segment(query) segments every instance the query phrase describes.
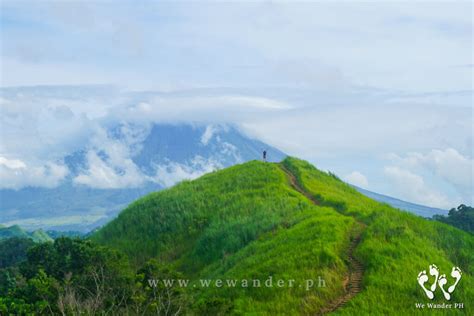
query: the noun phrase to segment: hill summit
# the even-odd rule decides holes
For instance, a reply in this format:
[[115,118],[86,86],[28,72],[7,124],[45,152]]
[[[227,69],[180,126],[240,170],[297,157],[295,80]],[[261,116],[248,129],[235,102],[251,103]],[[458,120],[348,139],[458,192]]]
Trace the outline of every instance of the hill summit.
[[[320,171],[307,162],[293,158],[286,158],[282,163],[268,163],[253,161],[210,173],[192,181],[184,181],[169,189],[150,194],[132,203],[114,220],[90,237],[95,241],[118,249],[126,253],[138,267],[150,258],[175,266],[190,283],[192,299],[189,308],[205,313],[258,314],[317,314],[335,311],[341,315],[370,314],[415,314],[415,303],[424,302],[445,303],[444,295],[436,295],[431,302],[419,284],[420,275],[431,263],[448,276],[448,286],[455,282],[449,275],[453,266],[462,269],[462,279],[453,295],[456,302],[469,302],[474,295],[472,272],[474,265],[474,237],[466,232],[398,210],[364,196],[332,174]],[[202,279],[222,281],[221,286],[202,286]],[[465,304],[465,309],[445,311],[452,313],[472,312],[472,307]],[[274,282],[282,280],[281,285],[263,286],[270,279]],[[235,280],[236,285],[231,287],[221,280]],[[253,280],[261,280],[260,286],[249,285]]]

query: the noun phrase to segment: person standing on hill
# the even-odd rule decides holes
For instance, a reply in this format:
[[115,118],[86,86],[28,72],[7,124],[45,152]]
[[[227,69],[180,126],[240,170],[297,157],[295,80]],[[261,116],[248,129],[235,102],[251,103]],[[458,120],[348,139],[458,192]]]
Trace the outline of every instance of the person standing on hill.
[[266,159],[267,153],[265,149],[263,152],[263,161],[266,162]]

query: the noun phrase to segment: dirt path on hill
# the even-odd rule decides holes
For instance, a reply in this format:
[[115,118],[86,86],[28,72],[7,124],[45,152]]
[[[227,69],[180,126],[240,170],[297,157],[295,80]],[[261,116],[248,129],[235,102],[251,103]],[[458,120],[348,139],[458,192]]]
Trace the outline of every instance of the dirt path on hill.
[[363,229],[363,226],[360,226],[360,229],[357,229],[352,237],[348,250],[348,257],[349,273],[346,277],[343,282],[345,291],[344,295],[337,298],[321,310],[319,314],[322,315],[335,311],[343,306],[357,294],[362,291],[362,280],[364,272],[364,268],[362,264],[359,260],[354,257],[354,251],[360,242]]
[[279,164],[280,168],[285,172],[290,182],[290,185],[297,191],[302,194],[315,204],[317,205],[321,205],[320,201],[319,201],[312,195],[301,187],[295,175],[285,167],[283,166],[285,165]]
[[[344,278],[343,283],[345,293],[331,302],[318,313],[318,315],[323,315],[335,311],[343,306],[357,294],[362,291],[362,280],[364,272],[364,268],[362,263],[354,257],[354,252],[361,240],[361,235],[366,226],[358,221],[356,227],[351,234],[351,238],[349,246],[347,250],[347,258],[349,271],[348,275]],[[314,196],[304,189],[299,183],[295,175],[281,164],[280,163],[280,168],[285,172],[288,177],[290,184],[294,189],[302,194],[315,204],[321,206],[321,202],[317,200]]]

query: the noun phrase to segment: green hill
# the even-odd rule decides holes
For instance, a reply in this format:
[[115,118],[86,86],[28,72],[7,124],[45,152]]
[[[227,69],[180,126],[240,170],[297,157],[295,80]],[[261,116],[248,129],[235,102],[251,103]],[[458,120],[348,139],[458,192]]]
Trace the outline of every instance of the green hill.
[[0,226],[0,240],[12,238],[14,237],[31,239],[35,242],[41,243],[42,242],[50,242],[54,240],[46,233],[42,229],[31,232],[26,231],[17,225],[13,225],[8,227]]
[[32,238],[34,242],[42,243],[43,242],[51,242],[54,240],[48,234],[41,229],[34,231],[31,233],[30,234],[30,238]]
[[27,238],[29,237],[28,233],[19,226],[17,225],[12,225],[14,226],[6,227],[0,227],[0,239],[5,239],[13,237]]
[[[167,190],[151,194],[133,203],[114,220],[91,237],[95,241],[118,249],[126,253],[138,267],[148,259],[155,258],[174,266],[191,282],[189,286],[191,299],[188,308],[199,314],[313,314],[332,311],[339,315],[390,314],[413,314],[421,311],[415,309],[415,303],[429,302],[417,282],[418,273],[434,263],[449,276],[452,266],[459,266],[463,272],[462,280],[453,295],[452,302],[465,302],[464,310],[439,310],[440,314],[473,313],[472,307],[467,304],[473,298],[474,236],[442,223],[427,220],[369,199],[332,175],[318,170],[306,162],[288,157],[281,165],[254,161],[209,174],[193,181],[185,181]],[[284,286],[264,287],[244,286],[241,280],[268,280],[270,275],[273,280],[285,280]],[[200,286],[200,279],[238,280],[240,286]],[[309,279],[326,286],[307,288]],[[446,303],[438,289],[434,302]]]

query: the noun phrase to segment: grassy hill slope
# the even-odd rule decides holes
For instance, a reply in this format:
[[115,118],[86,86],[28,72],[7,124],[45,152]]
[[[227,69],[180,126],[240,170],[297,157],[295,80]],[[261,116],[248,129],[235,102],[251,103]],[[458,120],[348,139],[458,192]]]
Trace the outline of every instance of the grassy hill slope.
[[38,230],[31,232],[26,231],[19,226],[15,225],[7,227],[0,225],[0,240],[12,238],[14,237],[31,239],[35,242],[41,243],[42,242],[48,242],[53,240],[49,235],[42,230]]
[[[465,232],[450,226],[427,220],[407,212],[402,212],[363,196],[350,186],[318,170],[308,163],[296,159],[290,158],[283,162],[297,177],[306,190],[312,193],[325,205],[330,205],[336,208],[342,213],[355,218],[368,225],[356,253],[365,266],[365,277],[363,281],[363,291],[349,302],[347,306],[336,313],[343,315],[353,315],[357,313],[394,314],[415,314],[414,303],[428,301],[418,285],[416,277],[421,270],[428,270],[428,265],[434,263],[440,268],[441,272],[449,275],[453,266],[459,266],[463,272],[463,277],[452,301],[457,302],[471,302],[474,295],[474,283],[472,278],[474,263],[474,237]],[[465,310],[439,310],[440,314],[473,313],[473,306],[466,306]],[[433,302],[441,303],[446,302],[438,289]]]
[[27,232],[22,229],[21,228],[21,227],[17,225],[12,225],[14,226],[6,227],[0,227],[0,239],[5,239],[13,237],[27,238],[29,237]]
[[[348,249],[350,242],[363,223],[365,228],[355,254],[365,267],[362,291],[335,313],[349,315],[375,313],[384,314],[415,313],[414,303],[427,301],[416,279],[419,271],[427,269],[429,264],[435,263],[447,274],[454,264],[463,269],[463,278],[454,295],[457,302],[468,302],[473,296],[472,276],[474,237],[441,223],[432,222],[373,201],[331,175],[320,171],[304,161],[288,158],[282,164],[295,175],[300,185],[319,202],[318,206],[290,185],[290,180],[280,165],[254,161],[209,174],[193,181],[186,181],[167,190],[151,194],[133,203],[114,220],[91,237],[95,241],[120,249],[129,255],[137,266],[152,257],[176,266],[191,281],[192,309],[198,313],[271,314],[313,314],[319,312],[344,293],[343,283],[348,274]],[[198,279],[267,280],[270,275],[275,280],[294,280],[294,286],[252,287],[199,287]],[[308,279],[316,280],[325,279],[325,287],[304,288]],[[442,301],[439,293],[434,301]]]

